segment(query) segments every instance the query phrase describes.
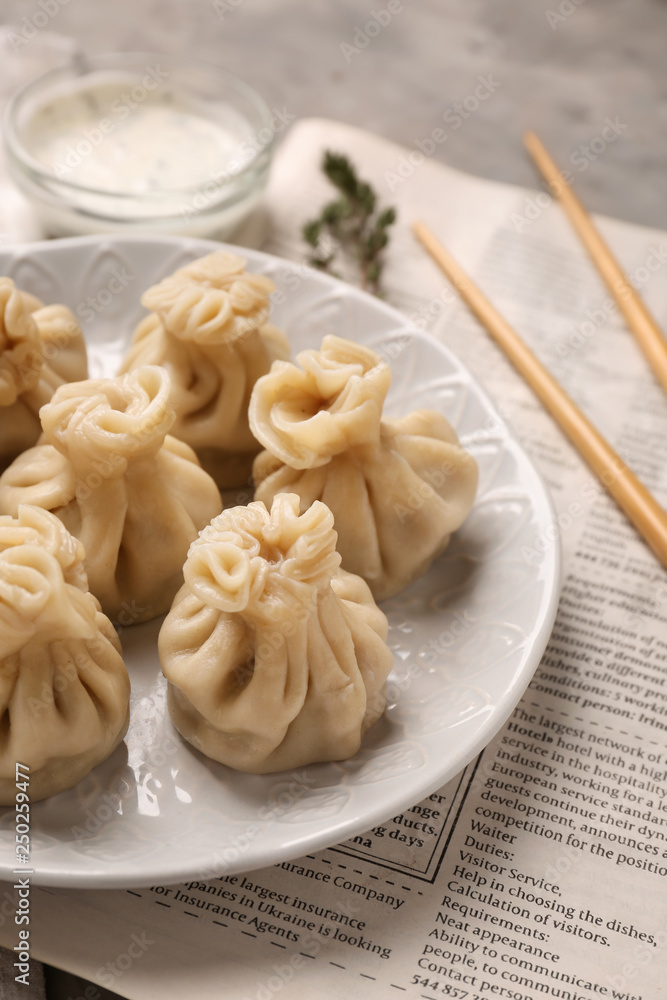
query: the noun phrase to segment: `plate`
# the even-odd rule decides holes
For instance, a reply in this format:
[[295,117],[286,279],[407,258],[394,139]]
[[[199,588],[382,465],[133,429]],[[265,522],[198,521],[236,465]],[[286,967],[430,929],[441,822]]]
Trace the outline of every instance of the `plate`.
[[[166,711],[166,686],[155,651],[160,621],[121,629],[121,639],[132,682],[131,724],[124,744],[73,789],[34,805],[31,811],[31,854],[35,884],[78,887],[128,887],[170,883],[256,869],[326,848],[361,833],[418,802],[453,778],[494,736],[518,702],[543,654],[556,614],[560,574],[558,545],[548,544],[555,518],[549,497],[534,467],[477,382],[444,347],[412,326],[401,314],[374,298],[308,268],[244,248],[249,269],[269,275],[277,285],[272,320],[287,332],[294,354],[332,332],[370,346],[390,362],[393,382],[384,412],[394,417],[419,407],[435,408],[447,416],[481,468],[478,494],[471,516],[427,574],[402,594],[384,603],[396,665],[388,681],[389,706],[355,757],[345,762],[314,765],[274,775],[248,776],[206,759],[181,740]],[[85,237],[2,249],[0,271],[46,302],[66,302],[79,318],[89,346],[91,377],[115,374],[133,329],[143,312],[139,302],[142,291],[180,266],[222,245],[196,239]],[[15,861],[15,817],[13,809],[0,810],[0,877],[11,879]]]

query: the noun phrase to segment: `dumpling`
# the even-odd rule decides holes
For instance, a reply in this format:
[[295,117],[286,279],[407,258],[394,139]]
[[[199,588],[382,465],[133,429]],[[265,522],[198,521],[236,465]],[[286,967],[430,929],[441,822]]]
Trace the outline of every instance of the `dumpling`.
[[175,416],[169,402],[169,375],[159,367],[144,367],[116,379],[90,380],[61,386],[41,412],[44,442],[22,454],[0,477],[0,512],[15,515],[20,504],[32,504],[53,512],[83,545],[90,588],[112,620],[143,622],[166,611],[182,582],[182,567],[191,541],[222,507],[219,491],[210,476],[202,470],[192,449],[167,434]]
[[161,628],[158,647],[162,669],[169,682],[168,704],[173,723],[187,741],[208,756],[234,768],[254,773],[274,772],[313,762],[345,759],[358,751],[362,737],[385,710],[385,681],[394,661],[386,642],[388,623],[362,579],[340,570],[332,514],[318,501],[301,515],[297,495],[280,495],[269,512],[259,501],[224,511],[193,543],[184,570],[185,582]]
[[141,302],[152,311],[139,325],[121,369],[123,373],[145,364],[164,365],[171,377],[171,403],[177,414],[171,433],[194,448],[204,468],[212,475],[221,489],[249,485],[252,459],[261,448],[249,430],[247,411],[251,390],[257,378],[268,372],[274,359],[289,357],[289,345],[283,333],[267,322],[270,308],[269,296],[275,286],[269,278],[245,272],[245,259],[222,251],[210,254],[181,269],[144,293]]
[[472,507],[477,485],[477,462],[460,447],[455,432],[444,416],[432,410],[417,410],[399,419],[382,419],[382,406],[391,381],[389,367],[372,350],[334,336],[325,336],[320,350],[306,350],[297,356],[298,365],[279,361],[254,386],[249,413],[251,429],[266,448],[254,462],[255,498],[268,506],[279,492],[297,493],[303,510],[316,500],[322,500],[334,515],[343,568],[366,579],[376,600],[389,598],[413,582],[447,546],[452,532],[459,528]]
[[0,516],[0,721],[3,737],[0,747],[0,805],[13,805],[16,800],[16,761],[29,768],[29,796],[31,803],[71,787],[115,750],[128,728],[130,684],[116,632],[88,589],[83,563],[84,550],[55,516],[36,507],[20,506],[16,518]]
[[87,378],[88,373],[85,343],[76,319],[67,307],[60,305],[45,306],[35,297],[18,290],[11,279],[0,276],[0,472],[17,456],[35,444],[41,432],[38,409],[50,400],[56,388],[66,382]]

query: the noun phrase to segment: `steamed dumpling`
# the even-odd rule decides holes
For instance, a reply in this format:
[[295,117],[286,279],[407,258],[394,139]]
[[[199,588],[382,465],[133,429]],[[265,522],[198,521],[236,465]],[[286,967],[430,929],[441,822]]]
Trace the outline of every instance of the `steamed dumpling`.
[[0,276],[0,471],[5,468],[21,453],[35,444],[41,432],[39,409],[50,400],[56,388],[66,382],[88,378],[85,342],[76,319],[69,309],[63,305],[43,306],[38,299],[17,289],[11,279]]
[[171,433],[193,447],[202,464],[222,489],[248,485],[253,457],[261,448],[250,431],[247,416],[250,394],[257,378],[268,372],[274,359],[290,357],[286,336],[268,322],[273,282],[266,277],[245,272],[245,259],[220,250],[187,265],[144,293],[142,303],[152,312],[139,325],[121,369],[125,373],[143,364],[163,365],[171,376],[170,401],[177,415]]
[[222,509],[220,494],[211,477],[202,470],[192,449],[167,434],[175,418],[169,399],[169,375],[161,368],[147,366],[115,379],[90,380],[62,386],[40,413],[44,432],[42,443],[22,454],[0,477],[0,512],[15,515],[20,504],[29,503],[53,512],[86,549],[85,565],[91,589],[112,620],[143,622],[166,611],[182,582],[182,568],[189,546],[202,528]]
[[16,800],[16,761],[29,767],[29,801],[36,801],[73,786],[117,748],[128,728],[130,683],[115,630],[89,591],[83,566],[84,546],[70,535],[55,516],[37,507],[19,506],[16,518],[0,515],[0,720],[3,736],[0,746],[0,805],[13,805]]
[[387,622],[363,580],[340,569],[332,514],[318,501],[301,515],[297,495],[276,497],[270,512],[259,501],[222,512],[192,545],[184,570],[185,581],[160,631],[158,648],[162,669],[169,682],[169,708],[174,725],[193,746],[215,760],[244,771],[266,774],[312,762],[345,759],[358,751],[363,736],[385,710],[385,681],[394,661],[386,644]]
[[254,462],[255,498],[269,505],[280,492],[298,493],[303,511],[318,499],[324,502],[334,515],[343,567],[367,581],[377,601],[390,597],[412,583],[447,546],[452,532],[461,526],[472,506],[477,486],[477,464],[459,445],[456,433],[443,415],[431,410],[417,410],[399,419],[382,419],[382,406],[391,381],[389,367],[372,350],[334,336],[325,336],[320,350],[308,350],[298,354],[297,363],[275,362],[270,373],[258,380],[252,393],[249,415],[251,429],[266,448]]

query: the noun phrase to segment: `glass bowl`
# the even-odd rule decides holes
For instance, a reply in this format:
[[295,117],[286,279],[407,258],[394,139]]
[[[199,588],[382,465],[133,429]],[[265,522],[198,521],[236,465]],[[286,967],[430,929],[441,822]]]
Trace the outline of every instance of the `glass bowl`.
[[287,126],[289,115],[272,111],[252,88],[225,70],[193,59],[149,53],[124,53],[73,57],[69,64],[44,74],[15,93],[5,113],[4,137],[9,167],[14,180],[35,206],[48,235],[57,236],[117,232],[229,237],[256,206],[266,185],[276,134]]

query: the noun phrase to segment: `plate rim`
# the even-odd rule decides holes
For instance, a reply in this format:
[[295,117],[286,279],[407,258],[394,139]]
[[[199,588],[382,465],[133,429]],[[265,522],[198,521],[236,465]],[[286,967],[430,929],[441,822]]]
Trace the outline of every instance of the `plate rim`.
[[[494,705],[487,721],[463,749],[457,748],[444,772],[408,788],[400,795],[394,795],[386,808],[379,802],[374,808],[291,838],[287,838],[288,829],[283,825],[286,842],[277,858],[252,847],[241,857],[241,864],[223,866],[218,873],[228,875],[255,870],[282,861],[288,862],[306,853],[330,848],[409,808],[449,782],[473,760],[501,730],[527,688],[547,646],[558,609],[562,579],[562,553],[559,539],[546,550],[541,568],[544,586],[538,610],[539,624],[531,639],[529,652],[522,658],[521,668]],[[259,250],[213,240],[187,236],[128,234],[100,234],[0,246],[0,270],[11,260],[44,253],[50,256],[71,248],[112,246],[117,248],[126,243],[158,245],[199,255],[221,249],[247,258],[252,271],[259,265],[298,270],[308,280],[339,291],[343,296],[366,300],[402,329],[435,348],[475,391],[488,414],[492,414],[507,444],[530,472],[533,481],[529,491],[534,511],[539,506],[550,523],[557,521],[552,497],[541,474],[525,450],[512,426],[500,414],[491,397],[475,376],[442,341],[422,330],[398,309],[352,285],[298,262]],[[99,870],[73,871],[62,865],[40,871],[38,858],[34,858],[32,882],[36,885],[69,888],[124,888],[177,883],[196,876],[203,880],[201,865],[194,867],[186,861],[150,870],[119,871],[117,865],[98,862]],[[0,845],[0,878],[11,879],[13,862],[3,860],[4,848]],[[214,878],[217,874],[212,870],[205,878]],[[3,807],[1,815],[13,807]],[[222,851],[224,843],[216,846]]]

